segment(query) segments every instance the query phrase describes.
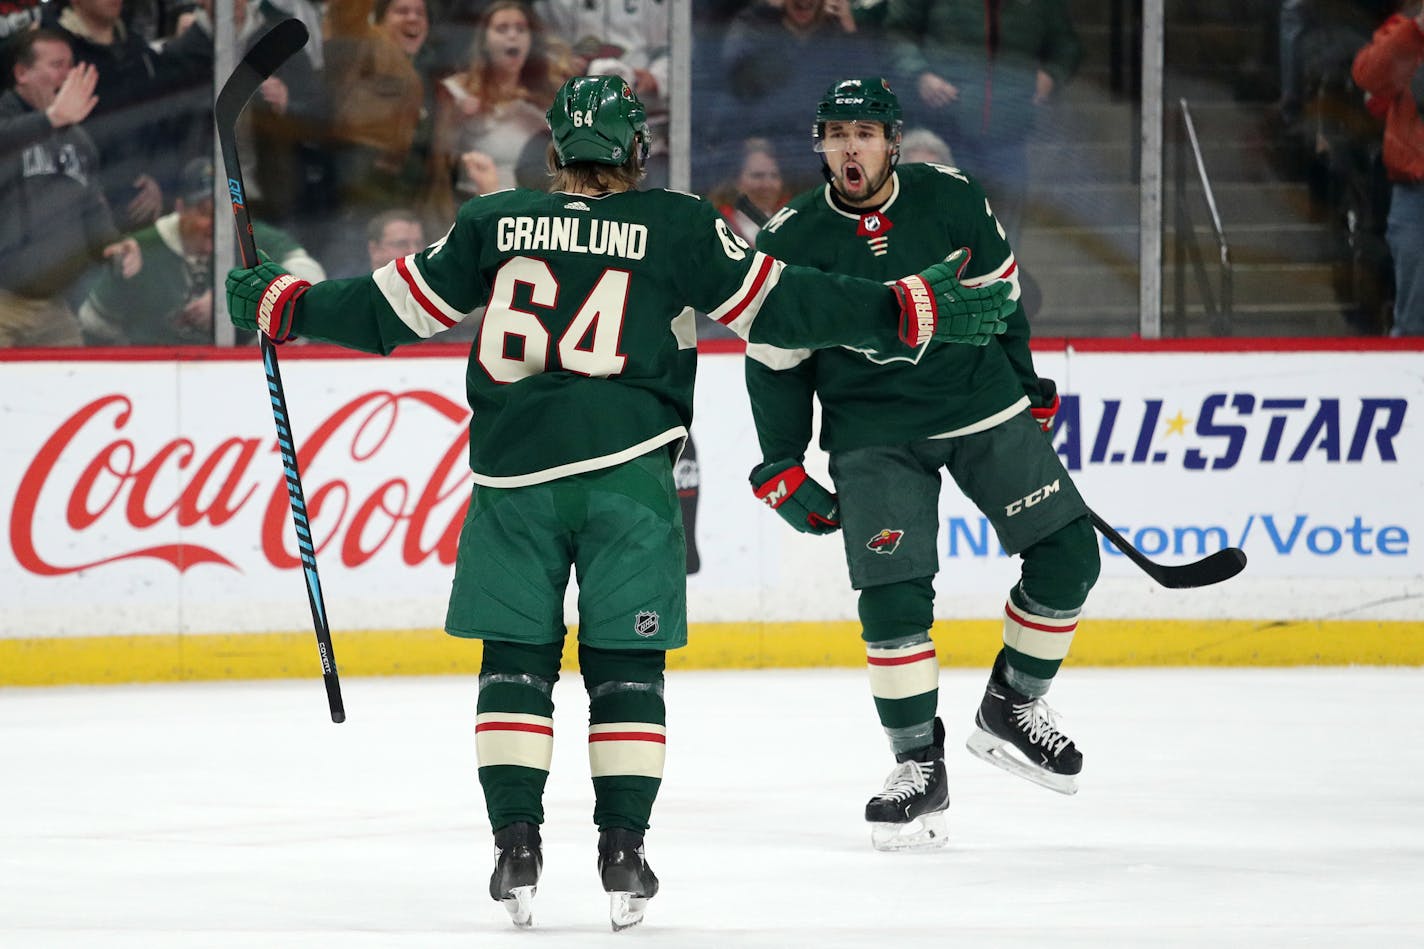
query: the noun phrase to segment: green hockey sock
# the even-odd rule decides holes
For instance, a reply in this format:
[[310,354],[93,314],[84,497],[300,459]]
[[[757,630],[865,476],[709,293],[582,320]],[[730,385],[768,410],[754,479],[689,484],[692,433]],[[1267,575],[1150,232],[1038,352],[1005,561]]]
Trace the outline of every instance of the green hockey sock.
[[618,828],[646,832],[661,782],[666,748],[666,718],[663,675],[667,653],[657,650],[619,650],[601,649],[581,644],[579,648],[580,666],[589,698],[588,754],[595,797],[594,821],[600,830]]
[[486,640],[479,680],[476,731],[478,772],[492,829],[497,830],[515,821],[543,824],[542,798],[548,777],[553,743],[553,713],[552,688],[557,679],[562,649],[560,644],[532,645]]

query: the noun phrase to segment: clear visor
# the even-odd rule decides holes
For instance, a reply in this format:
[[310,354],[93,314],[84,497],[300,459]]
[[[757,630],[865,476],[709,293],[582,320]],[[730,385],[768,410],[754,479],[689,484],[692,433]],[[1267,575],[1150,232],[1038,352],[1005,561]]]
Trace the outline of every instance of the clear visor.
[[813,147],[815,152],[820,153],[840,152],[855,149],[861,150],[888,147],[884,126],[881,122],[873,120],[827,121],[820,136],[815,139]]

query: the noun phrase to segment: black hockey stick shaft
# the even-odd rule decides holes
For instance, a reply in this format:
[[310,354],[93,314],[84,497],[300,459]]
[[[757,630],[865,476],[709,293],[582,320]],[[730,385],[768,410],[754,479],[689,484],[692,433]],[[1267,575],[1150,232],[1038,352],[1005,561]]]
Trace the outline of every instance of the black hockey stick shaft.
[[1245,552],[1239,548],[1230,547],[1217,551],[1198,561],[1180,565],[1167,565],[1156,563],[1136,548],[1096,513],[1090,509],[1088,513],[1097,530],[1136,565],[1162,586],[1175,589],[1196,588],[1215,584],[1234,577],[1244,569],[1247,561]]
[[[254,267],[258,260],[236,144],[236,124],[243,109],[261,85],[283,63],[302,49],[309,37],[306,28],[298,19],[285,19],[259,38],[238,64],[219,93],[215,107],[215,120],[243,266]],[[266,334],[258,333],[284,471],[296,541],[300,555],[331,718],[337,724],[345,721],[345,712],[302,485],[276,348]]]

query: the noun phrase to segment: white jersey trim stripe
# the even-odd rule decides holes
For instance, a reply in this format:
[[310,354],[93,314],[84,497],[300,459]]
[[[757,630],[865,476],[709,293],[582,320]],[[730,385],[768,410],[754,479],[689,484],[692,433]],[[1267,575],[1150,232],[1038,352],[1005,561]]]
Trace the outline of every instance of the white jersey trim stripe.
[[976,277],[967,277],[960,280],[963,286],[970,288],[978,288],[1000,280],[1008,281],[1011,285],[1009,299],[1017,301],[1021,295],[1018,267],[1015,256],[1011,253],[1007,259],[996,268],[991,269],[989,273]]
[[795,367],[810,358],[812,350],[803,348],[793,349],[784,349],[767,344],[747,342],[746,347],[746,355],[775,372]]
[[758,252],[753,257],[752,265],[738,289],[725,301],[708,314],[711,318],[726,325],[744,339],[747,338],[751,325],[769,293],[775,286],[785,265],[780,261]]
[[421,338],[428,338],[459,323],[466,315],[457,311],[431,290],[413,263],[414,254],[404,258],[398,258],[373,272],[372,279],[398,318]]
[[474,472],[471,479],[477,484],[492,487],[517,487],[538,484],[575,474],[607,468],[632,460],[661,446],[687,437],[688,433],[684,426],[677,426],[634,445],[611,454],[582,460],[525,474],[500,477]]
[[1029,407],[1030,402],[1027,396],[1023,396],[1016,402],[997,413],[972,424],[951,431],[929,436],[934,439],[943,439],[963,436],[987,430],[1001,424]]

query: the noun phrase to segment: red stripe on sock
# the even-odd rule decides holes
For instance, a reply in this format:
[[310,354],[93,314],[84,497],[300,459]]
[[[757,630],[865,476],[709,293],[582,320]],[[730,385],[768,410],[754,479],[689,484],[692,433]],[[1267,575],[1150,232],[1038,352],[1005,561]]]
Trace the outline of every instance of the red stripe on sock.
[[936,654],[934,648],[922,652],[902,657],[879,657],[868,655],[867,660],[868,665],[885,666],[890,666],[906,664],[934,658]]
[[552,727],[538,724],[511,722],[488,722],[477,724],[475,732],[490,731],[515,731],[528,732],[552,736],[553,732]]
[[589,742],[622,740],[627,741],[645,741],[666,744],[666,737],[660,734],[645,732],[602,732],[589,734],[588,738]]
[[1076,619],[1069,626],[1051,626],[1033,622],[1015,612],[1011,604],[1006,604],[1005,611],[1008,617],[1018,624],[1027,628],[1050,633],[1068,633],[1076,629],[1077,623]]

